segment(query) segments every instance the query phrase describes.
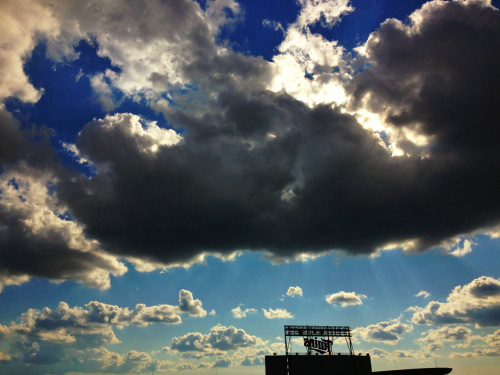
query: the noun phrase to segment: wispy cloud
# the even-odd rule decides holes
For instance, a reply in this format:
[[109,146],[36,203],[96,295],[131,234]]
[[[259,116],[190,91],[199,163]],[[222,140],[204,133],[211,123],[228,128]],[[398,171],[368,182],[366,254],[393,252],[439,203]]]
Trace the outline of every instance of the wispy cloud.
[[235,308],[231,310],[233,317],[239,319],[247,317],[247,315],[256,313],[258,311],[254,308],[250,308],[242,309],[240,305]]
[[421,297],[426,298],[430,297],[431,294],[428,292],[423,290],[414,295],[416,297]]

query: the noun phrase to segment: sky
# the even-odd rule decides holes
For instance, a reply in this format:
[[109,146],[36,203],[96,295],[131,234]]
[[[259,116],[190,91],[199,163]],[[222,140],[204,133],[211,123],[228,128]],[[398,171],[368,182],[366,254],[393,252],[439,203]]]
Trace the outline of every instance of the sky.
[[[0,373],[5,374],[146,374],[155,373],[264,375],[264,355],[284,354],[284,324],[351,326],[355,353],[370,353],[374,371],[418,367],[452,367],[455,375],[497,375],[500,370],[500,117],[498,107],[500,99],[500,2],[485,0],[428,1],[372,0],[172,0],[168,1],[8,0],[0,1]],[[292,344],[293,352],[306,352],[299,339]],[[334,351],[347,352],[345,342],[334,343]]]

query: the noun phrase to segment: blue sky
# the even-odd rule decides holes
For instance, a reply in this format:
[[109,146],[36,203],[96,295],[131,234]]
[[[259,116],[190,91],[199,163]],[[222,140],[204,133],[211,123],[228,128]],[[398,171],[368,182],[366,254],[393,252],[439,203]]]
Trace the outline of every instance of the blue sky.
[[[0,6],[0,372],[7,374],[126,374],[131,373],[264,374],[264,355],[284,352],[283,329],[284,324],[349,325],[353,330],[355,352],[371,353],[373,370],[439,366],[452,367],[454,375],[497,374],[500,367],[500,223],[498,129],[500,13],[498,1],[282,1],[190,0],[138,2],[52,1],[3,1]],[[306,351],[298,341],[292,350]],[[335,351],[346,351],[345,345],[336,344]]]

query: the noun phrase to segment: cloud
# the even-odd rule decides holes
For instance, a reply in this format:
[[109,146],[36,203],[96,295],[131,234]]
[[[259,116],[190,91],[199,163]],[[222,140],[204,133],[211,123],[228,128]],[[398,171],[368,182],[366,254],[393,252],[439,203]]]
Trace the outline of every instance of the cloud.
[[9,363],[15,364],[21,362],[26,367],[33,365],[39,366],[59,364],[65,360],[65,351],[62,345],[51,343],[45,343],[33,342],[33,340],[19,340],[12,345],[10,349],[10,354],[13,360]]
[[223,357],[218,357],[216,361],[213,366],[214,367],[226,368],[231,366],[231,359],[227,356],[221,356]]
[[90,84],[100,103],[103,110],[109,112],[113,110],[118,103],[115,104],[115,100],[111,86],[111,80],[118,77],[117,73],[111,70],[108,70],[104,73],[100,73],[93,76],[89,78]]
[[426,307],[420,308],[416,308],[412,318],[413,324],[462,324],[473,323],[480,327],[488,327],[500,324],[500,281],[491,277],[483,276],[472,281],[467,285],[455,287],[449,295],[446,302],[431,301]]
[[3,278],[13,284],[28,280],[28,275],[45,277],[56,280],[75,280],[88,286],[106,289],[110,287],[110,275],[118,276],[124,274],[127,270],[126,266],[115,258],[102,250],[97,241],[88,238],[85,234],[82,225],[68,219],[67,207],[58,203],[51,191],[52,181],[57,181],[57,176],[39,176],[34,169],[28,167],[22,172],[6,171],[0,177],[0,186],[3,198],[0,204],[0,221],[2,225],[2,232],[0,237],[2,260],[0,264],[0,272],[4,274]]
[[[30,309],[9,325],[0,325],[0,340],[8,344],[9,365],[15,368],[24,367],[28,364],[47,365],[59,363],[59,368],[71,367],[72,371],[84,371],[96,373],[104,371],[121,373],[158,371],[170,369],[174,366],[173,362],[155,359],[150,354],[131,349],[127,354],[108,351],[108,345],[121,343],[115,333],[116,329],[122,329],[129,326],[144,327],[157,323],[170,324],[178,324],[182,322],[181,318],[182,314],[189,314],[191,310],[187,310],[178,306],[165,304],[150,306],[138,303],[134,309],[92,301],[82,307],[77,306],[71,307],[65,302],[60,302],[56,309],[46,307],[41,310]],[[235,346],[244,346],[252,343],[252,337],[246,337],[234,331],[232,342]],[[181,303],[186,291],[182,290],[179,294]],[[221,339],[213,346],[223,346],[223,340]],[[5,355],[2,361],[8,361]],[[35,367],[37,372],[41,367]],[[246,343],[240,341],[246,339]]]
[[247,334],[244,330],[236,328],[232,326],[226,327],[219,324],[211,329],[211,331],[207,338],[207,341],[210,345],[213,348],[225,351],[230,350],[234,350],[241,347],[253,346],[257,344],[258,340],[256,336],[252,336]]
[[192,293],[190,291],[182,289],[179,293],[179,310],[184,313],[189,313],[190,316],[199,317],[204,317],[208,314],[202,307],[202,302],[197,299],[195,300]]
[[[444,133],[430,134],[429,157],[394,157],[371,131],[364,130],[354,117],[327,106],[308,107],[283,93],[269,93],[253,79],[249,90],[248,73],[253,72],[259,76],[267,64],[233,55],[220,55],[237,67],[236,60],[243,64],[241,70],[227,69],[239,79],[221,88],[209,103],[193,100],[188,107],[157,106],[171,122],[186,129],[181,143],[161,148],[154,154],[144,153],[143,138],[133,133],[126,133],[125,118],[106,119],[89,124],[83,129],[77,142],[78,149],[89,160],[109,166],[90,181],[81,179],[67,184],[60,191],[60,198],[69,203],[76,219],[86,225],[88,233],[115,254],[136,255],[137,249],[160,262],[175,263],[191,258],[203,251],[229,252],[238,249],[266,249],[278,256],[292,257],[299,252],[313,253],[334,249],[344,249],[353,253],[371,253],[397,239],[409,239],[407,251],[420,251],[439,245],[449,237],[496,222],[495,186],[496,154],[483,155],[487,148],[469,154],[463,143],[452,150],[459,156],[451,158],[444,151],[452,126]],[[412,49],[406,47],[418,42],[439,43],[430,27],[440,27],[435,17],[451,23],[462,13],[468,19],[496,18],[492,9],[475,6],[470,14],[466,5],[456,4],[450,14],[445,6],[436,6],[421,14],[418,25],[413,27],[387,22],[371,38],[365,48],[368,58],[376,62],[379,56],[392,57],[378,52],[381,41],[399,34],[406,43],[399,43],[409,56],[405,87],[412,84],[414,76],[426,77],[436,70],[425,70],[427,66],[441,66],[453,73],[457,63],[419,55],[428,48],[419,45]],[[386,60],[366,68],[353,79],[352,94],[360,101],[378,87],[378,71]],[[410,90],[404,95],[383,95],[388,104],[382,108],[399,108],[397,101],[404,97],[411,103],[426,96],[412,96]],[[117,122],[112,132],[127,152],[117,152],[102,140],[109,139],[108,122]],[[476,32],[480,34],[494,35],[498,23],[485,22]],[[205,81],[204,77],[200,94],[216,88],[217,80]],[[470,74],[462,73],[450,76],[460,84],[469,83]],[[469,91],[451,87],[447,102]],[[429,100],[429,121],[438,124],[433,116],[442,116],[432,108],[436,100]],[[399,82],[400,78],[390,59],[387,73]],[[491,109],[479,110],[471,104],[483,105],[474,99],[468,107],[471,112],[491,113]],[[364,228],[362,237],[350,231],[352,227]],[[492,128],[486,126],[479,133],[490,132]],[[457,45],[463,40],[450,35]],[[430,85],[434,80],[424,78],[423,83]],[[154,230],[160,222],[165,223],[161,230]],[[151,187],[151,194],[144,194],[145,187]],[[456,120],[462,122],[471,116],[462,116]],[[483,63],[488,65],[492,60],[489,56]],[[471,211],[483,213],[471,217]],[[478,54],[466,49],[463,53]]]
[[[266,88],[275,92],[285,91],[290,95],[308,105],[313,106],[323,103],[343,103],[346,99],[343,83],[350,78],[350,70],[345,60],[345,49],[334,40],[328,40],[321,35],[311,31],[311,26],[319,22],[325,27],[331,27],[339,21],[341,16],[353,10],[348,1],[313,1],[305,0],[299,2],[301,9],[296,21],[287,27],[286,32],[279,23],[273,23],[275,30],[281,29],[284,33],[284,39],[277,49],[279,53],[273,56],[271,65],[272,77]],[[271,25],[270,20],[266,20],[265,25]]]
[[182,296],[188,292],[182,289],[179,293],[180,301],[180,306],[164,305],[147,306],[143,304],[139,304],[132,309],[111,305],[96,301],[91,301],[83,307],[71,307],[65,302],[60,302],[57,308],[53,310],[47,306],[42,310],[30,309],[21,316],[19,322],[13,322],[8,326],[0,325],[0,337],[26,340],[30,340],[38,348],[41,344],[44,349],[48,346],[56,350],[68,347],[86,348],[106,344],[115,344],[120,342],[114,332],[114,328],[120,329],[132,325],[144,327],[154,323],[177,324],[182,322],[180,314],[189,313],[193,316],[201,316],[197,314],[193,315],[190,310],[182,308]]
[[239,319],[247,317],[247,315],[256,313],[257,311],[256,309],[252,308],[248,308],[243,310],[241,307],[241,305],[240,305],[235,308],[231,310],[233,317]]
[[11,356],[8,354],[1,352],[0,353],[0,362],[4,362],[9,361],[11,360]]
[[477,244],[467,239],[464,239],[462,247],[456,246],[456,248],[455,248],[449,252],[449,254],[458,257],[462,257],[472,252],[472,246]]
[[187,269],[191,267],[195,264],[206,264],[207,259],[209,257],[218,259],[224,262],[232,262],[243,253],[240,251],[235,251],[231,253],[225,253],[213,252],[209,253],[205,252],[196,255],[192,258],[176,263],[171,263],[167,264],[147,259],[143,259],[138,257],[127,257],[128,261],[133,264],[135,269],[139,272],[151,272],[157,270],[167,271],[172,268],[182,268]]
[[293,318],[294,316],[289,312],[285,309],[279,309],[281,308],[274,309],[270,308],[267,310],[263,308],[262,310],[265,317],[265,318],[270,319],[284,319]]
[[[261,257],[270,261],[272,265],[277,265],[295,262],[308,262],[315,259],[326,256],[330,255],[333,251],[319,251],[321,252],[309,253],[304,253],[299,252],[294,254],[285,255],[279,255],[274,253],[268,252],[264,252]],[[289,198],[282,197],[282,199],[286,200]]]
[[359,335],[364,341],[373,342],[382,342],[391,345],[396,345],[404,334],[411,332],[413,329],[413,325],[404,324],[397,320],[393,320],[389,321],[386,321],[375,324],[370,325],[366,327],[360,327],[353,330],[353,335]]
[[294,287],[292,286],[288,288],[286,295],[291,297],[300,296],[302,297],[303,296],[303,292],[301,287],[298,286]]
[[369,350],[371,357],[376,358],[386,358],[388,357],[390,353],[384,349],[378,348],[373,348]]
[[206,335],[196,332],[192,333],[189,333],[181,337],[173,337],[172,342],[171,348],[180,352],[207,351],[209,348],[206,343]]
[[264,365],[264,361],[260,357],[256,357],[251,359],[250,358],[246,358],[241,362],[241,366],[262,366]]
[[469,358],[490,357],[499,357],[500,355],[500,350],[495,348],[496,349],[477,349],[473,352],[451,352],[450,354],[450,358],[454,359],[455,358]]
[[354,292],[349,292],[339,291],[341,292],[334,293],[326,296],[325,299],[327,303],[332,304],[339,304],[344,307],[355,305],[363,305],[362,299],[366,299],[367,295],[357,294]]
[[468,346],[473,339],[478,339],[478,337],[473,337],[471,329],[464,326],[458,326],[454,327],[442,327],[438,329],[430,330],[422,333],[422,337],[418,339],[418,342],[427,345],[427,351],[432,352],[443,349],[446,342],[463,342],[462,346]]
[[372,348],[366,352],[368,352],[372,358],[379,359],[384,359],[385,362],[389,361],[394,362],[398,362],[404,359],[417,359],[421,362],[428,361],[430,357],[428,353],[425,353],[421,351],[409,350],[398,350],[388,351],[384,349],[378,348]]
[[[493,155],[499,135],[497,129],[490,126],[496,122],[493,97],[497,96],[493,89],[499,83],[490,81],[499,78],[493,73],[499,56],[493,42],[500,37],[499,19],[500,15],[485,2],[467,1],[440,2],[434,1],[426,4],[410,16],[411,25],[407,25],[394,19],[385,21],[376,32],[372,34],[361,50],[369,61],[369,67],[353,78],[350,87],[356,108],[363,108],[382,116],[387,135],[395,134],[389,143],[407,155],[421,155],[428,160],[427,174],[429,186],[445,186],[455,178],[454,187],[445,188],[447,197],[438,198],[440,194],[435,188],[424,200],[427,207],[437,207],[446,200],[445,211],[439,210],[427,223],[440,229],[433,232],[420,226],[419,231],[428,233],[420,240],[434,242],[446,232],[458,234],[490,226],[497,220],[489,202],[491,197],[490,183],[495,179],[490,173],[497,158]],[[433,172],[447,164],[450,168],[437,179]],[[469,190],[467,181],[481,181],[481,188]],[[465,220],[469,212],[481,212],[473,218]],[[461,200],[466,194],[470,200],[465,204]],[[480,51],[495,51],[492,55]],[[445,221],[449,231],[441,225]]]
[[172,340],[171,349],[181,352],[205,352],[211,354],[216,354],[224,352],[257,345],[260,341],[257,337],[247,334],[243,329],[239,329],[233,326],[228,327],[218,324],[210,329],[210,334],[204,334],[197,332],[189,333],[180,337],[174,337]]
[[4,286],[15,285],[19,285],[28,281],[29,281],[29,277],[26,275],[9,276],[5,275],[0,275],[0,292],[1,292]]
[[105,289],[110,287],[110,276],[122,276],[127,270],[125,265],[103,250],[98,241],[86,236],[83,225],[72,220],[68,207],[57,199],[55,192],[59,180],[67,172],[62,169],[51,145],[51,130],[35,127],[21,129],[21,123],[0,106],[0,132],[2,136],[0,158],[3,168],[0,178],[0,285],[16,285],[28,281],[31,276],[48,278],[56,281],[73,280],[90,287]]
[[0,177],[1,198],[0,203],[0,284],[5,285],[17,285],[28,280],[30,276],[45,277],[54,280],[74,280],[88,286],[106,289],[110,287],[110,275],[119,276],[124,274],[127,270],[126,266],[115,257],[105,252],[97,241],[86,236],[82,225],[70,219],[69,208],[57,199],[54,192],[61,173],[64,173],[59,166],[50,143],[50,132],[45,129],[34,129],[19,130],[20,124],[8,113],[0,109],[0,131],[9,145],[0,151],[0,157],[4,168]]
[[[289,126],[300,123],[311,122],[305,133],[313,132],[310,137],[306,134],[299,138],[297,134],[284,134],[283,139],[268,139],[266,135],[271,129],[247,135],[256,142],[251,151],[236,138],[221,138],[214,134],[214,144],[210,140],[212,136],[198,140],[195,132],[178,144],[159,148],[156,153],[144,152],[151,144],[130,131],[131,115],[117,115],[89,124],[80,134],[77,145],[81,155],[94,164],[103,166],[91,180],[83,177],[62,183],[58,197],[71,204],[74,217],[85,224],[89,235],[98,238],[108,251],[137,256],[137,249],[164,263],[176,263],[195,257],[202,247],[209,251],[233,252],[235,248],[267,247],[279,255],[293,256],[295,251],[304,252],[304,245],[311,251],[320,251],[325,244],[313,244],[305,234],[314,231],[326,231],[325,221],[314,215],[308,220],[295,221],[293,212],[303,212],[307,205],[314,205],[316,213],[328,214],[324,202],[317,200],[316,183],[327,178],[320,170],[328,165],[328,171],[340,155],[331,154],[332,147],[339,142],[339,150],[345,147],[336,132],[351,134],[354,140],[361,135],[362,143],[373,144],[373,137],[359,129],[352,118],[325,107],[310,111],[292,99],[267,93],[252,103],[238,102],[238,114],[256,112],[252,108],[267,107],[273,120],[264,118],[260,123],[286,122],[277,116],[284,108],[297,113],[285,115]],[[302,192],[291,202],[282,201],[282,192],[294,179],[291,169],[296,153],[303,154],[304,172],[309,173],[312,185],[298,189]],[[360,155],[362,147],[352,145],[345,152]],[[356,247],[360,237],[341,239]],[[115,142],[121,143],[120,148],[108,146],[111,133]],[[157,186],[151,194],[144,194],[144,186]],[[270,234],[285,230],[292,236],[276,236]],[[154,230],[160,221],[166,224],[161,231]],[[203,197],[194,194],[194,190],[204,192]],[[223,125],[228,119],[213,120]],[[309,170],[308,164],[316,164],[315,168]],[[301,146],[300,139],[308,140]],[[235,117],[237,127],[240,119]]]
[[500,347],[500,330],[498,330],[494,332],[494,333],[487,336],[486,336],[485,340],[488,345],[495,347]]
[[396,350],[392,352],[392,356],[396,358],[419,358],[420,356],[414,352],[410,350]]
[[58,31],[58,22],[56,18],[51,16],[49,9],[37,2],[21,0],[22,1],[2,1],[0,5],[0,14],[2,14],[0,24],[0,64],[0,74],[2,81],[0,88],[0,102],[9,97],[15,97],[22,101],[32,103],[38,101],[44,90],[39,90],[32,85],[29,78],[23,70],[23,64],[30,55],[37,42],[37,35],[56,35]]
[[[77,41],[91,35],[99,46],[99,55],[109,57],[113,65],[120,68],[120,73],[111,78],[112,85],[130,96],[143,92],[154,92],[165,87],[186,84],[189,80],[189,75],[182,73],[183,64],[189,65],[191,59],[216,53],[215,36],[218,32],[218,27],[226,23],[223,8],[231,8],[233,12],[239,12],[235,2],[210,2],[205,13],[195,1],[179,0],[174,3],[154,1],[142,6],[117,2],[101,4],[73,1],[53,4],[51,11],[56,18],[63,21],[60,26],[63,37],[58,40],[48,39],[49,47],[56,43],[76,46]],[[52,54],[54,58],[59,58],[61,53],[55,50]],[[126,34],[121,31],[127,29]]]
[[205,362],[202,362],[198,364],[194,364],[187,362],[186,363],[182,363],[178,364],[175,368],[177,371],[192,370],[201,369],[206,368],[213,367],[213,364]]
[[252,347],[242,348],[237,351],[233,354],[232,359],[233,363],[238,363],[242,366],[248,367],[249,366],[264,366],[264,357],[274,354],[270,347],[266,346],[264,347]]
[[84,352],[86,356],[86,365],[91,366],[94,362],[99,365],[100,370],[106,370],[107,372],[130,373],[155,371],[159,371],[169,369],[173,367],[174,363],[170,361],[162,361],[154,359],[147,353],[135,350],[131,350],[125,354],[121,354],[110,351],[102,346],[101,348],[97,348],[89,349]]
[[322,20],[324,20],[324,25],[331,26],[339,21],[341,15],[352,12],[354,9],[351,5],[349,0],[338,0],[334,1],[322,0],[300,0],[298,1],[302,8],[297,23],[302,27],[306,27]]
[[[352,62],[340,45],[311,32],[310,25],[319,22],[332,25],[353,9],[348,2],[302,1],[298,20],[287,28],[285,38],[272,62],[230,51],[227,44],[217,42],[220,28],[238,20],[241,9],[234,1],[212,2],[204,10],[195,1],[181,0],[174,2],[148,2],[145,6],[124,2],[89,3],[84,1],[56,2],[52,8],[37,4],[20,14],[10,1],[1,6],[18,43],[5,66],[5,77],[18,77],[5,87],[4,96],[14,95],[25,101],[36,101],[41,91],[32,87],[22,68],[23,62],[43,35],[48,57],[56,61],[77,59],[74,47],[82,40],[92,41],[101,57],[110,59],[113,69],[90,76],[95,92],[115,106],[114,92],[147,105],[163,115],[170,129],[128,113],[116,113],[86,124],[77,137],[73,152],[96,168],[92,176],[64,168],[51,146],[49,131],[37,127],[23,132],[11,115],[2,110],[0,159],[8,162],[2,175],[1,250],[0,272],[5,280],[26,280],[32,276],[80,282],[90,287],[109,288],[111,278],[127,271],[120,259],[133,259],[141,270],[192,264],[207,253],[232,254],[237,250],[266,251],[273,260],[307,259],[336,250],[368,255],[393,246],[416,252],[440,246],[459,236],[499,225],[498,140],[500,136],[497,128],[498,74],[500,28],[499,13],[484,2],[430,2],[412,14],[408,25],[394,19],[384,22],[359,49],[358,60]],[[369,113],[382,121],[378,133],[360,123],[358,113]],[[18,26],[21,14],[27,15],[24,35]],[[463,255],[469,249],[467,241],[453,252]],[[43,250],[48,264],[32,261]],[[20,198],[12,179],[24,190]]]
[[430,297],[431,294],[428,292],[423,290],[414,295],[416,297],[421,297],[426,298]]

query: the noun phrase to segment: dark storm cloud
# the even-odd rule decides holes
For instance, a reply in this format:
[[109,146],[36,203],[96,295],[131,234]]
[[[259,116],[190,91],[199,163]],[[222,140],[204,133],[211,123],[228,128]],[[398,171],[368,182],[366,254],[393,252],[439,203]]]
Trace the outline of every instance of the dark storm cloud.
[[[358,212],[366,209],[355,192],[350,192],[350,180],[356,183],[368,175],[393,163],[388,153],[381,148],[371,134],[365,131],[350,117],[325,107],[311,110],[289,97],[264,93],[248,102],[235,101],[239,111],[251,113],[258,107],[263,109],[259,115],[268,119],[267,131],[256,131],[245,138],[241,135],[239,118],[235,121],[230,102],[222,115],[204,119],[209,133],[203,137],[188,127],[184,140],[177,145],[160,147],[155,154],[144,152],[137,138],[130,135],[131,115],[107,119],[112,126],[98,122],[89,124],[81,133],[77,145],[87,159],[107,166],[92,179],[73,180],[67,188],[59,190],[78,220],[85,223],[89,234],[100,239],[107,248],[120,252],[149,254],[162,261],[171,262],[188,259],[203,250],[230,251],[243,248],[285,251],[321,250],[327,248],[353,245],[360,240],[352,232],[351,221]],[[296,196],[287,201],[282,196],[289,185]],[[400,184],[391,178],[388,183]],[[287,127],[273,129],[279,124]],[[341,233],[346,226],[349,233]]]
[[[433,3],[415,13],[412,27],[389,20],[366,42],[367,67],[355,76],[348,88],[353,96],[352,107],[365,105],[384,116],[395,129],[408,128],[429,136],[430,144],[424,147],[426,157],[419,156],[417,147],[408,148],[410,156],[394,157],[372,132],[364,129],[353,116],[327,105],[311,108],[284,93],[266,92],[265,81],[272,76],[268,62],[215,47],[213,27],[202,18],[200,7],[184,1],[176,9],[164,9],[166,20],[153,11],[155,28],[145,22],[146,14],[139,12],[137,24],[130,25],[130,35],[119,32],[131,21],[126,7],[84,8],[80,21],[81,29],[96,34],[101,53],[119,62],[119,52],[123,45],[138,46],[135,37],[147,44],[162,36],[169,42],[163,47],[186,51],[175,61],[183,77],[197,83],[192,91],[171,94],[176,105],[157,102],[155,106],[182,135],[180,142],[162,129],[151,127],[132,114],[117,114],[86,124],[77,138],[78,151],[97,168],[92,178],[52,167],[57,186],[53,194],[85,233],[85,241],[98,240],[102,248],[119,256],[128,256],[172,264],[189,261],[204,251],[227,253],[240,249],[267,250],[282,258],[299,253],[341,249],[354,254],[369,254],[390,243],[410,243],[406,249],[422,251],[458,235],[500,223],[500,178],[497,173],[500,157],[496,149],[499,139],[498,98],[500,25],[498,11],[473,3]],[[66,277],[80,279],[92,286],[92,276],[79,277],[97,267],[103,272],[124,273],[123,265],[97,251],[65,251],[71,231],[62,237],[56,232],[40,237],[20,237],[25,227],[21,211],[5,218],[1,233],[9,251],[2,266],[6,271],[58,278],[66,268],[71,271]],[[57,256],[48,258],[47,265],[22,262],[23,255],[39,254],[29,249],[41,249]],[[172,78],[163,71],[149,77],[157,85]],[[54,11],[74,14],[79,2],[60,6]],[[20,146],[20,138],[12,126],[1,129]],[[5,147],[3,158],[14,158],[20,147]],[[166,22],[176,15],[184,15],[188,23],[179,25]],[[120,34],[114,46],[108,36]],[[156,70],[153,61],[144,71]],[[130,66],[124,63],[123,71],[134,71]]]
[[0,163],[4,164],[4,163],[18,159],[20,154],[22,154],[25,147],[24,139],[18,127],[18,125],[12,117],[11,114],[1,109],[0,114]]
[[0,268],[1,284],[18,284],[19,278],[28,275],[64,280],[76,279],[92,286],[104,288],[109,285],[109,277],[101,277],[110,272],[117,275],[125,272],[126,268],[111,257],[92,250],[92,244],[80,238],[82,233],[75,224],[60,218],[65,215],[64,210],[56,201],[53,192],[58,178],[67,174],[60,166],[50,141],[51,130],[34,126],[20,130],[20,124],[9,113],[2,110],[0,114],[0,159],[2,170],[0,177],[0,190],[3,198],[0,204]]
[[500,77],[496,73],[500,56],[498,45],[500,38],[500,14],[497,10],[484,6],[481,1],[429,3],[414,13],[412,26],[405,25],[396,20],[388,20],[381,25],[378,31],[371,35],[366,45],[366,53],[371,66],[353,79],[350,88],[357,103],[363,98],[368,101],[368,106],[377,112],[385,112],[387,121],[397,127],[419,128],[419,132],[435,137],[432,147],[435,156],[445,156],[478,161],[495,156],[500,134],[498,124],[500,119],[497,108]]
[[35,168],[42,173],[44,169],[48,170],[52,169],[54,165],[58,165],[55,157],[55,153],[50,143],[50,137],[53,132],[49,129],[44,127],[28,126],[21,130],[19,121],[14,118],[11,113],[7,112],[0,102],[0,164],[4,169],[10,167],[27,168]]
[[[60,192],[75,218],[85,224],[89,235],[102,241],[106,248],[118,254],[141,255],[168,263],[188,260],[202,251],[232,251],[236,249],[266,249],[280,255],[292,255],[297,252],[343,249],[353,253],[370,253],[384,244],[413,240],[412,250],[424,250],[454,236],[499,223],[500,157],[495,150],[499,140],[497,109],[499,79],[496,70],[499,61],[500,19],[497,11],[474,4],[446,3],[419,10],[422,16],[408,33],[405,26],[389,20],[368,40],[367,49],[371,65],[353,79],[352,90],[358,100],[370,93],[372,109],[388,108],[387,119],[395,126],[416,126],[432,138],[427,159],[418,156],[392,157],[371,133],[360,126],[354,118],[328,106],[321,106],[311,109],[287,95],[255,90],[258,84],[245,92],[248,71],[260,71],[258,61],[235,64],[231,54],[222,69],[209,59],[205,68],[191,64],[192,74],[201,77],[201,71],[217,72],[228,79],[212,101],[190,101],[190,107],[169,109],[165,114],[176,127],[183,129],[183,140],[176,145],[159,147],[156,153],[143,152],[152,141],[130,133],[131,116],[127,115],[88,124],[79,135],[77,146],[87,159],[104,166],[92,180],[82,177],[68,181]],[[203,89],[215,93],[216,84],[206,75]],[[203,115],[193,109],[207,108]]]

